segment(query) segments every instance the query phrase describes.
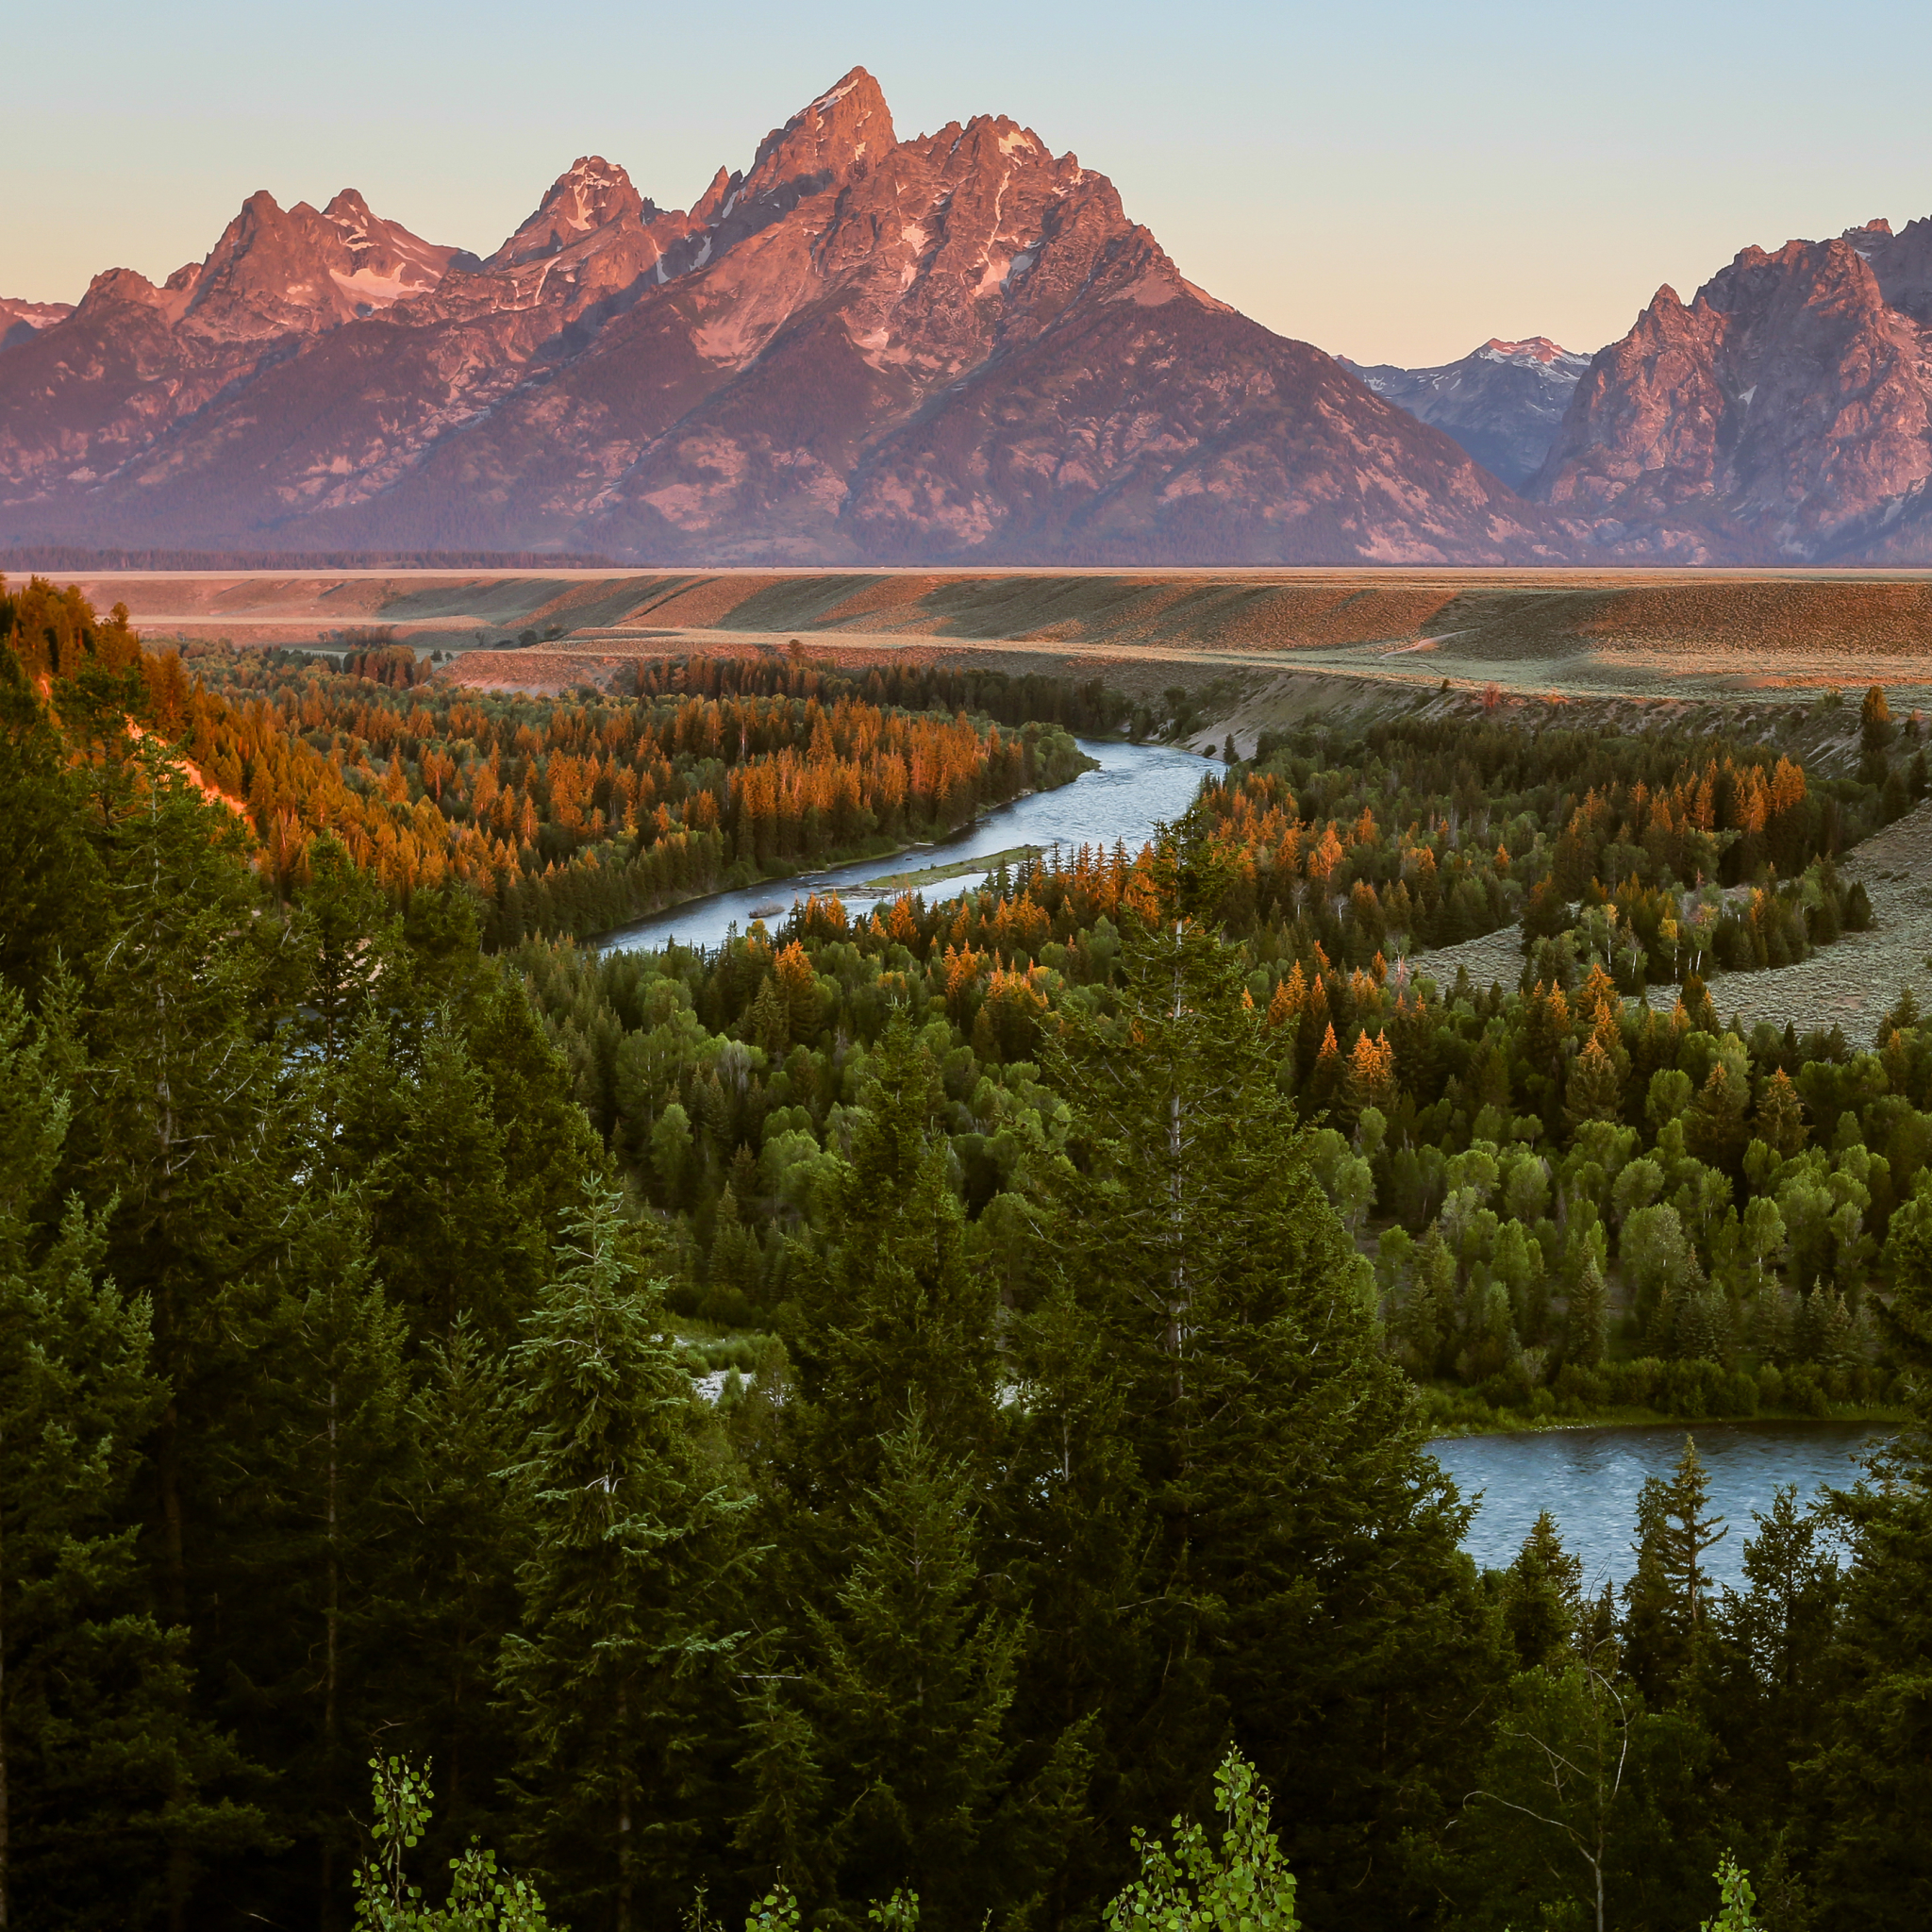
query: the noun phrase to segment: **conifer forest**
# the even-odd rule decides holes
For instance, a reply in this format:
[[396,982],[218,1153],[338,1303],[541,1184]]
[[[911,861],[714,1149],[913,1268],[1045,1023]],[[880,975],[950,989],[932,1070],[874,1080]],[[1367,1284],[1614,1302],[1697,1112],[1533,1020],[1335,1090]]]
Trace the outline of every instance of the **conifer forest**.
[[[1875,1932],[1932,1918],[1932,1022],[1902,996],[1871,1040],[1727,1023],[1723,986],[1831,946],[1873,917],[1840,859],[1929,790],[1917,727],[1866,696],[1856,763],[1823,771],[1775,734],[1734,743],[1689,723],[1589,733],[1416,704],[1351,728],[1293,728],[1209,764],[1194,806],[1143,851],[1091,848],[1003,867],[986,887],[845,904],[824,892],[714,948],[600,949],[596,937],[683,898],[924,841],[1086,767],[1074,735],[1158,735],[1173,720],[1096,684],[767,658],[649,663],[630,690],[540,700],[425,680],[412,653],[153,652],[114,614],[35,578],[0,601],[0,1927],[251,1928],[1265,1928],[1338,1932]],[[1460,1546],[1471,1512],[1426,1446],[1446,1429],[1619,1416],[1676,1420],[1684,1452],[1641,1495],[1628,1582],[1600,1589],[1546,1515],[1506,1568],[1481,1571]],[[1844,1489],[1721,1522],[1694,1435],[1720,1417],[1884,1416],[1899,1433]],[[1430,951],[1521,924],[1519,980],[1433,974]],[[1710,1573],[1723,1539],[1745,1550],[1736,1587]]]

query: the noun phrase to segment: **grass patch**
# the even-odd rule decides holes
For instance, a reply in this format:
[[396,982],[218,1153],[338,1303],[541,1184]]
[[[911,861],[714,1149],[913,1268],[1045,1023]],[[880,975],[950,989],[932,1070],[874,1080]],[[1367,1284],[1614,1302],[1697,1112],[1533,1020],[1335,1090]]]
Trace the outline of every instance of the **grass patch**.
[[918,891],[957,877],[997,871],[1002,866],[1011,867],[1040,858],[1044,849],[1039,845],[1022,844],[995,853],[882,876],[846,890],[852,894]]

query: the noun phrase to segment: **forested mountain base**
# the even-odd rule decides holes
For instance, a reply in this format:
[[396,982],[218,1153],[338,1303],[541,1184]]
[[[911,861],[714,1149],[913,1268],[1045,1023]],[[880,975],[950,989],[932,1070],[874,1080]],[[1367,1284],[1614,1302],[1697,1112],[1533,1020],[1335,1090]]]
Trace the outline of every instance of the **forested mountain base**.
[[[1878,1055],[1727,1040],[1687,980],[1682,1021],[1634,1019],[1606,965],[1557,949],[1541,991],[1436,992],[1401,961],[1398,885],[1420,924],[1476,876],[1493,917],[1540,887],[1578,809],[1557,776],[1518,840],[1444,798],[1431,751],[1283,747],[1272,769],[1231,771],[1158,852],[1085,855],[941,908],[907,897],[858,923],[824,900],[707,958],[482,945],[500,899],[478,878],[397,879],[305,820],[299,866],[192,752],[191,733],[225,706],[88,612],[7,604],[0,714],[0,1882],[19,1926],[539,1924],[621,1929],[692,1924],[1153,1927],[1196,1909],[1281,1927],[1689,1926],[1716,1911],[1727,1847],[1776,1932],[1917,1924],[1932,1907],[1932,1783],[1916,1692],[1932,1577],[1932,1466],[1911,1435],[1884,1475],[1818,1517],[1783,1499],[1756,1528],[1741,1592],[1709,1586],[1710,1524],[1694,1457],[1644,1498],[1635,1580],[1594,1601],[1547,1523],[1508,1572],[1480,1576],[1457,1548],[1466,1512],[1426,1452],[1412,1309],[1496,1320],[1503,1377],[1590,1373],[1575,1291],[1538,1343],[1497,1257],[1550,1223],[1602,1279],[1609,1226],[1663,1207],[1683,1231],[1732,1158],[1759,1203],[1828,1197],[1822,1246],[1734,1277],[1714,1245],[1631,1316],[1696,1374],[1721,1312],[1778,1290],[1847,1313],[1857,1362],[1916,1411],[1932,1360],[1932,1182],[1908,1184],[1921,1036],[1901,1014]],[[1408,1157],[1427,1233],[1384,1288],[1347,1224]],[[689,1339],[707,1316],[741,1366],[716,1403],[698,1395]],[[1719,837],[1751,756],[1698,746]]]

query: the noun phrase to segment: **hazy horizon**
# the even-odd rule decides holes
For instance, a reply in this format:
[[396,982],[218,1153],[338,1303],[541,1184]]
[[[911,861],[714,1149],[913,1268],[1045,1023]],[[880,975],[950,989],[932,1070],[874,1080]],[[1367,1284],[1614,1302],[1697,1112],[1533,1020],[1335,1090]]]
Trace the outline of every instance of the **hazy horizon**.
[[[1932,213],[1932,153],[1913,92],[1932,42],[1932,19],[1868,1],[1839,10],[1833,41],[1862,55],[1856,89],[1823,80],[1814,27],[1794,7],[1628,9],[1613,42],[1594,21],[1509,4],[1473,20],[1403,0],[1380,13],[1373,41],[1334,9],[1210,6],[1185,22],[1144,4],[1028,11],[1000,0],[949,36],[947,19],[874,5],[841,5],[807,19],[758,1],[736,13],[728,46],[687,14],[589,3],[561,25],[500,5],[345,6],[306,39],[229,0],[160,15],[110,0],[83,17],[42,14],[15,29],[21,74],[84,75],[95,109],[80,122],[54,87],[26,91],[0,175],[7,214],[0,295],[76,301],[95,272],[126,265],[157,280],[207,252],[250,192],[321,205],[345,186],[426,238],[488,254],[579,154],[602,153],[663,207],[689,207],[719,166],[746,167],[758,142],[855,63],[879,77],[902,138],[979,113],[1007,113],[1108,176],[1189,277],[1274,329],[1364,362],[1444,362],[1489,338],[1542,335],[1587,352],[1620,335],[1662,281],[1689,294],[1740,248]],[[116,138],[76,141],[76,125]]]

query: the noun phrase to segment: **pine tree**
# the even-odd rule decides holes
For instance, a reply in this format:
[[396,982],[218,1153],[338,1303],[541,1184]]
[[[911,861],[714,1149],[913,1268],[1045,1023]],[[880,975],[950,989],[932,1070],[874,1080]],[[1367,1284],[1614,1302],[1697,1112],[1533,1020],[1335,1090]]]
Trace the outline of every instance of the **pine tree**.
[[1613,1059],[1595,1037],[1590,1038],[1571,1066],[1565,1089],[1564,1113],[1573,1128],[1588,1120],[1619,1121],[1623,1111],[1623,1076]]
[[1555,1519],[1542,1511],[1505,1576],[1501,1607],[1504,1625],[1514,1647],[1521,1669],[1554,1665],[1563,1658],[1581,1624],[1582,1560],[1564,1549]]
[[[936,1069],[901,1017],[894,1017],[874,1058],[850,1154],[824,1190],[820,1243],[795,1261],[787,1339],[796,1371],[761,1477],[774,1555],[770,1579],[774,1621],[805,1611],[805,1625],[774,1656],[771,1674],[804,1686],[798,1697],[771,1693],[755,1706],[754,1801],[740,1827],[745,1843],[829,1906],[911,1883],[947,1924],[977,1924],[979,1906],[1020,1900],[1059,1864],[1083,1761],[1077,1733],[1063,1736],[1056,1712],[1028,1726],[1030,1751],[1007,1719],[1018,1660],[1018,1631],[988,1609],[998,1590],[972,1504],[988,1492],[999,1462],[994,1283],[968,1256],[963,1215],[946,1176],[944,1141],[935,1129]],[[922,1636],[911,1650],[891,1639],[879,1607],[896,1591],[917,1608]],[[854,1791],[876,1786],[879,1809],[852,1812]],[[979,1865],[958,1865],[952,1842],[984,1848]],[[941,1674],[965,1701],[941,1708]]]
[[13,651],[0,642],[0,977],[36,997],[62,956],[71,962],[91,956],[104,937],[107,908],[103,868],[84,830],[81,787],[65,756],[59,734]]
[[[1295,1863],[1315,1894],[1374,1863],[1376,1835],[1401,1807],[1400,1788],[1454,1720],[1452,1685],[1490,1667],[1479,1618],[1455,1574],[1459,1511],[1426,1464],[1414,1398],[1381,1343],[1371,1277],[1309,1173],[1306,1141],[1277,1086],[1262,1018],[1245,1003],[1241,957],[1186,915],[1137,938],[1124,951],[1116,1016],[1066,1012],[1063,1043],[1047,1063],[1074,1115],[1051,1241],[1075,1299],[1121,1365],[1124,1446],[1151,1519],[1141,1590],[1153,1680],[1111,1687],[1106,1723],[1135,1728],[1142,1785],[1121,1795],[1141,1817],[1193,1787],[1226,1710],[1296,1820]],[[1169,892],[1174,903],[1213,896],[1184,843]],[[1356,1733],[1371,1709],[1405,1713],[1379,1735],[1405,1740],[1394,1752]]]
[[796,1312],[785,1333],[798,1381],[783,1459],[785,1487],[837,1537],[839,1514],[873,1488],[880,1473],[880,1441],[899,1426],[916,1400],[932,1439],[961,1462],[984,1461],[996,1432],[993,1287],[967,1254],[963,1213],[946,1175],[946,1141],[936,1129],[937,1071],[902,1017],[896,1017],[879,1044],[847,1160],[837,1169],[823,1197],[820,1239],[813,1251],[794,1258],[791,1279]]
[[1062,1796],[1063,1779],[1050,1776],[1044,1790],[1014,1790],[1010,1710],[1024,1630],[994,1605],[983,1570],[973,1482],[930,1433],[916,1397],[904,1424],[879,1441],[880,1480],[852,1515],[850,1563],[829,1602],[806,1606],[809,1633],[799,1666],[769,1678],[753,1709],[749,1774],[757,1802],[741,1825],[741,1840],[796,1885],[808,1905],[827,1910],[907,1887],[927,1901],[928,1916],[941,1926],[977,1927],[987,1912],[1026,1900],[1058,1822],[1040,1801]]
[[473,1323],[461,1317],[449,1340],[430,1341],[420,1357],[418,1386],[408,1417],[413,1445],[390,1507],[398,1559],[388,1579],[395,1599],[384,1607],[383,1624],[394,1648],[386,1662],[369,1664],[394,1709],[411,1712],[405,1737],[441,1768],[445,1798],[438,1832],[452,1855],[479,1833],[496,1835],[497,1791],[510,1769],[493,1701],[500,1637],[518,1621],[517,1571],[530,1556],[525,1520],[511,1504],[499,1473],[513,1459],[512,1413],[505,1362],[483,1344]]
[[631,1932],[646,1885],[670,1886],[686,1863],[676,1800],[691,1745],[705,1714],[707,1679],[736,1640],[726,1621],[725,1576],[733,1559],[738,1508],[708,1476],[698,1448],[691,1390],[662,1324],[661,1291],[644,1280],[614,1192],[593,1179],[511,1360],[523,1449],[508,1474],[531,1540],[518,1576],[523,1629],[505,1637],[498,1684],[516,1719],[523,1854],[564,1909]]
[[1587,1257],[1582,1272],[1568,1300],[1565,1352],[1567,1359],[1583,1368],[1598,1368],[1607,1357],[1608,1336],[1608,1291],[1595,1255]]
[[1730,1531],[1707,1510],[1708,1476],[1692,1439],[1687,1435],[1684,1451],[1670,1478],[1647,1477],[1639,1497],[1637,1570],[1625,1587],[1629,1672],[1652,1702],[1663,1702],[1700,1659],[1710,1626],[1710,1578],[1703,1559]]
[[494,1117],[489,1083],[452,1015],[445,1011],[423,1032],[417,1064],[402,1063],[385,1024],[374,1014],[365,1023],[334,1086],[339,1165],[361,1176],[371,1204],[373,1257],[387,1289],[407,1311],[416,1337],[449,1336],[465,1312],[492,1342],[506,1344],[525,1304],[544,1232],[515,1213],[503,1130]]
[[148,1304],[121,1293],[102,1273],[105,1229],[74,1200],[58,1210],[52,1191],[72,1113],[45,1039],[30,1037],[21,995],[0,984],[0,1924],[123,1924],[153,1912],[168,1891],[168,1858],[261,1842],[260,1814],[213,1790],[238,1768],[234,1752],[192,1713],[184,1631],[162,1631],[145,1608],[135,1534],[123,1519],[141,1440],[168,1397],[151,1366]]
[[310,844],[307,856],[310,878],[297,897],[291,944],[308,964],[300,1025],[325,1062],[333,1063],[347,1052],[400,943],[399,936],[385,932],[384,906],[378,888],[357,868],[340,841],[326,833]]
[[393,1535],[395,1495],[408,1457],[406,1320],[373,1276],[364,1214],[354,1195],[318,1183],[301,1196],[287,1257],[273,1277],[275,1296],[258,1329],[258,1358],[265,1362],[268,1425],[227,1498],[228,1510],[251,1519],[245,1571],[250,1598],[261,1612],[243,1656],[261,1703],[274,1710],[275,1759],[291,1770],[276,1794],[288,1808],[276,1823],[312,1857],[316,1894],[329,1901],[339,1892],[354,1849],[346,1825],[363,1742],[390,1715],[381,1692],[394,1631],[388,1613],[402,1552]]

